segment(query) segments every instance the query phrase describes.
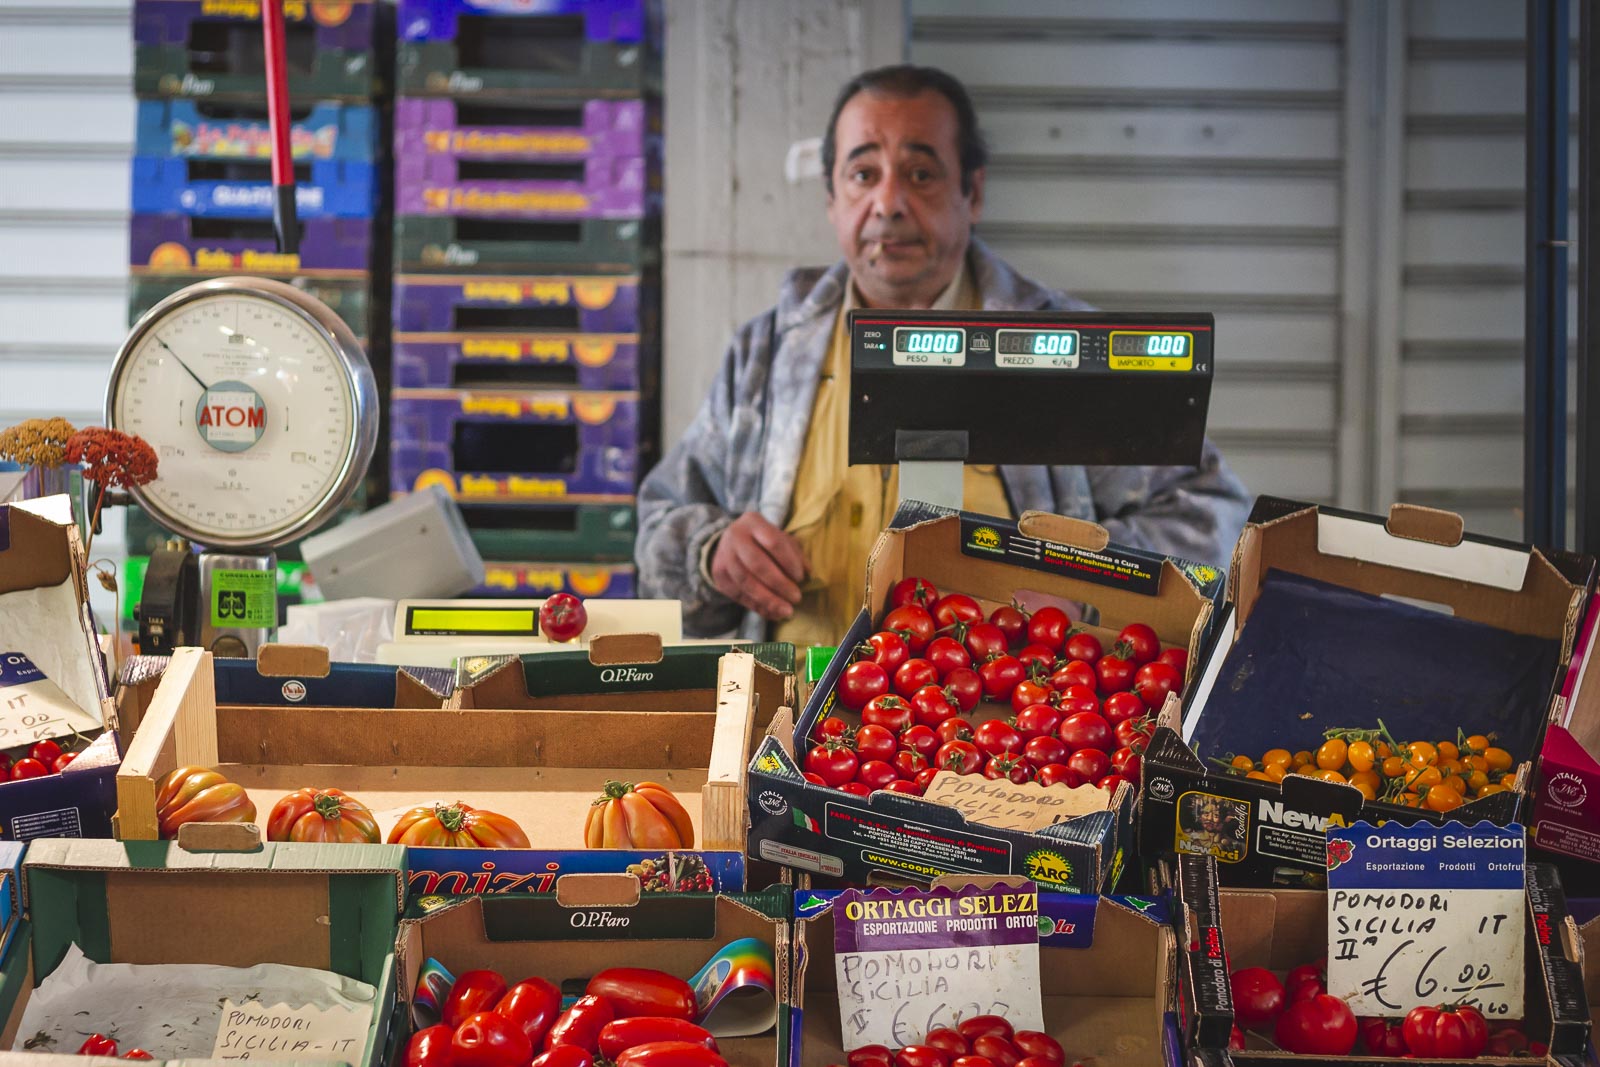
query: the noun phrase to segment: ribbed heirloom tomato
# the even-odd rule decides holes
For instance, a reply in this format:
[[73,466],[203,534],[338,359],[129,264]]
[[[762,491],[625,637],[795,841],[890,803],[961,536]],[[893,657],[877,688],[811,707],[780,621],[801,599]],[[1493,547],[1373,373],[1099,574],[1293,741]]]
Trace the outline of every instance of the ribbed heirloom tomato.
[[163,778],[158,786],[156,804],[159,832],[163,838],[172,838],[180,825],[190,822],[253,822],[256,817],[256,809],[243,787],[228,780],[218,772],[204,767],[187,766],[178,768]]
[[382,837],[374,815],[367,806],[336,789],[302,788],[280,799],[270,813],[267,828],[267,840],[272,841],[379,843]]
[[674,795],[663,786],[653,782],[626,783],[610,780],[605,783],[604,792],[591,806],[585,825],[586,848],[657,849],[692,848],[694,844],[694,828],[688,813]]
[[514,821],[505,816],[482,810],[458,802],[450,805],[440,804],[417,806],[401,816],[388,836],[388,843],[420,847],[513,848],[527,848],[531,846],[526,835]]

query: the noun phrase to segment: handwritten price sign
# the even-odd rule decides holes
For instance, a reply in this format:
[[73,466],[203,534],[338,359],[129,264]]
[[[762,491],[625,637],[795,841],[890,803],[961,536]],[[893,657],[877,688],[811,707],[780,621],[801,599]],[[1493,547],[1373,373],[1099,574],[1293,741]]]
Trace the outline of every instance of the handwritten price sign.
[[0,652],[0,748],[8,748],[99,729],[102,723],[79,707],[26,656],[18,652]]
[[1328,977],[1330,994],[1347,1000],[1356,1016],[1396,1016],[1417,1006],[1462,1003],[1477,1006],[1491,1022],[1524,1017],[1525,835],[1522,826],[1498,827],[1484,821],[1470,828],[1460,823],[1373,826],[1359,822],[1347,828],[1328,828]]

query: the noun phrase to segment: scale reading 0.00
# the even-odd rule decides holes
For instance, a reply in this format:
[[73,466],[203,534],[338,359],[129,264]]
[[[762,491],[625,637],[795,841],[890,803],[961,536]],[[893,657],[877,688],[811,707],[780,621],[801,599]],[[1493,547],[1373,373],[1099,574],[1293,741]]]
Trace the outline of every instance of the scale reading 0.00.
[[897,327],[894,332],[893,363],[899,366],[964,366],[966,352],[966,331],[959,328],[918,328]]
[[1112,334],[1110,352],[1111,356],[1152,356],[1183,357],[1190,355],[1190,338],[1188,334],[1174,333],[1139,333],[1117,332]]
[[1070,330],[1042,330],[998,329],[996,340],[996,364],[1003,367],[1063,369],[1075,369],[1079,362],[1079,332]]

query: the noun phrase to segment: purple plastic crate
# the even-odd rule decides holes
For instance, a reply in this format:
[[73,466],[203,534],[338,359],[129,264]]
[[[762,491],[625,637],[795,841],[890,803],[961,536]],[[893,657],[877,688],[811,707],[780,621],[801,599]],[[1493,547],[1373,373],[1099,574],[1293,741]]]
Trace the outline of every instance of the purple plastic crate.
[[641,413],[638,394],[543,391],[393,390],[391,404],[391,490],[400,494],[439,485],[465,503],[604,502],[619,503],[631,499],[640,469]]
[[494,332],[523,334],[539,330],[578,331],[588,333],[648,333],[653,323],[641,322],[641,287],[637,276],[589,277],[565,276],[532,277],[399,275],[395,280],[393,298],[395,331],[410,333]]
[[549,334],[517,335],[395,334],[392,364],[396,388],[458,388],[493,380],[509,382],[557,376],[579,389],[639,391],[642,387],[640,345],[637,334]]
[[469,594],[478,597],[533,598],[545,597],[564,592],[586,599],[599,598],[632,599],[635,594],[635,574],[633,566],[628,564],[572,564],[541,562],[485,562],[485,580]]
[[[193,24],[198,21],[231,24],[260,23],[262,4],[257,0],[136,0],[134,12],[134,38],[137,45],[190,47]],[[286,26],[291,29],[308,23],[314,27],[316,51],[335,49],[371,51],[375,44],[376,0],[285,0],[283,6]]]
[[130,221],[130,263],[134,274],[318,274],[326,277],[363,274],[369,271],[373,223],[366,219],[323,218],[303,220],[298,254],[279,254],[270,220],[242,220],[204,225],[208,231],[220,225],[230,236],[194,236],[199,220],[189,216],[158,214],[135,214]]
[[397,214],[471,216],[560,220],[591,219],[633,219],[660,212],[660,174],[648,157],[593,157],[572,166],[582,169],[581,178],[532,178],[458,177],[463,169],[517,165],[512,163],[464,161],[449,155],[400,154],[396,161],[395,192]]
[[577,125],[567,121],[574,109],[481,105],[436,98],[403,98],[395,101],[395,154],[400,168],[437,156],[472,160],[581,161],[593,158],[643,157],[658,133],[655,117],[641,100],[589,100],[579,109]]
[[457,35],[457,18],[462,15],[491,15],[515,17],[583,16],[585,40],[621,43],[641,43],[649,37],[650,0],[399,0],[398,31],[402,41],[453,41]]

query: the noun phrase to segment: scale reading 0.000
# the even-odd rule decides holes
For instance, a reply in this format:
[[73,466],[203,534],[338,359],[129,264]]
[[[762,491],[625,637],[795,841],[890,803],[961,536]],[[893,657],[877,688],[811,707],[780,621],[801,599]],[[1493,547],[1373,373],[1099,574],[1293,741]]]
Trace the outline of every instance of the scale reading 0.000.
[[108,393],[109,425],[144,437],[159,454],[159,476],[138,494],[153,515],[207,545],[266,545],[304,525],[347,479],[359,435],[357,401],[339,350],[293,307],[259,294],[234,290],[202,295],[144,319],[121,355]]
[[966,348],[966,331],[958,328],[915,328],[897,327],[894,332],[893,361],[895,365],[934,366],[961,366],[965,364]]

